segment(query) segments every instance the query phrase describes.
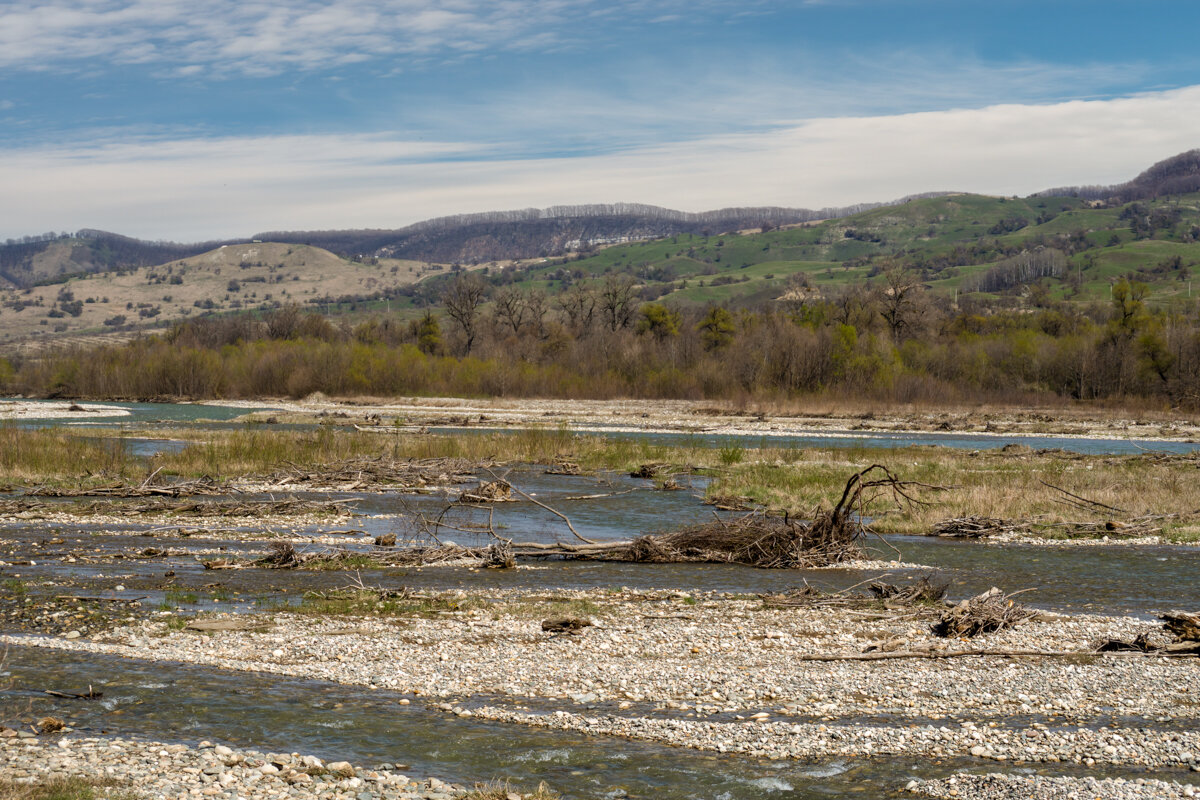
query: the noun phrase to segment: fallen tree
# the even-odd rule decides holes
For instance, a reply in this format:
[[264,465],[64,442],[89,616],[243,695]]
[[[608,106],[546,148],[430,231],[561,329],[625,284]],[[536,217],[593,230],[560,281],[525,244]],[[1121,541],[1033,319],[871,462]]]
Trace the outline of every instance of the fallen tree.
[[[591,541],[578,533],[568,517],[500,478],[485,486],[505,489],[476,490],[481,498],[504,499],[510,491],[560,517],[577,542],[517,542],[497,534],[489,517],[487,523],[472,526],[447,524],[445,511],[435,517],[410,514],[414,546],[377,548],[371,550],[329,549],[302,554],[277,552],[255,563],[259,566],[286,568],[304,566],[320,560],[326,567],[331,560],[370,559],[381,566],[407,566],[476,560],[480,566],[504,566],[518,559],[554,558],[645,563],[725,563],[777,569],[811,568],[840,563],[863,556],[862,541],[869,531],[863,522],[865,507],[881,493],[889,493],[896,502],[915,502],[908,490],[921,484],[902,481],[878,463],[850,476],[839,501],[828,511],[817,511],[808,521],[757,511],[730,520],[715,515],[712,521],[672,531],[643,535],[631,540],[607,542]],[[442,530],[454,530],[492,539],[491,545],[468,548],[441,540]]]

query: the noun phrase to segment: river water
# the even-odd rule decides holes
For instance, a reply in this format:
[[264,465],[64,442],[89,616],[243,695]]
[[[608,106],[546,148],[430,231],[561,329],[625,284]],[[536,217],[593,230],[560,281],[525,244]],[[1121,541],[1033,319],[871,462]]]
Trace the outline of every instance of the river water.
[[[363,764],[403,764],[411,775],[466,782],[508,777],[524,784],[544,780],[568,797],[704,798],[708,799],[890,797],[911,778],[942,776],[963,768],[996,772],[997,764],[923,759],[830,760],[818,763],[773,762],[452,717],[418,703],[402,707],[387,693],[312,681],[17,646],[9,651],[0,673],[0,717],[62,716],[80,730],[193,743],[204,738],[269,751],[296,751]],[[1023,601],[1053,611],[1152,615],[1167,609],[1200,607],[1200,547],[1141,547],[997,546],[914,537],[888,537],[871,545],[874,557],[920,564],[921,569],[780,571],[721,565],[648,565],[550,561],[527,569],[498,571],[434,568],[362,572],[364,583],[434,591],[518,588],[546,590],[614,587],[758,594],[809,584],[840,590],[887,572],[896,583],[933,571],[950,585],[951,597],[969,596],[994,585],[1010,590],[1027,589]],[[137,593],[148,608],[168,599],[162,573],[172,570],[174,602],[192,610],[252,611],[295,598],[303,591],[344,586],[345,574],[243,571],[212,573],[197,563],[196,552],[247,555],[263,543],[199,535],[165,543],[146,526],[132,521],[98,536],[92,525],[11,524],[0,527],[0,542],[34,563],[18,568],[22,578],[81,581],[101,594]],[[662,493],[624,475],[551,479],[536,468],[521,468],[508,477],[525,491],[567,512],[578,531],[589,539],[612,540],[712,519],[713,510],[701,504],[702,479],[681,491]],[[722,437],[685,434],[608,434],[690,446],[876,447],[893,449],[921,443],[978,449],[1012,443],[1085,452],[1190,451],[1196,443],[950,434],[853,434],[783,437]],[[354,501],[361,516],[345,522],[347,544],[366,547],[370,537],[398,529],[398,515],[445,508],[445,496],[349,493],[335,496]],[[223,425],[246,410],[190,405],[123,404],[132,416],[92,421],[102,425]],[[560,519],[528,502],[496,505],[493,522],[500,534],[527,541],[570,539]],[[187,551],[164,561],[64,561],[69,551],[109,556],[164,544]],[[57,701],[40,694],[41,689],[80,690],[91,684],[104,693],[103,701]],[[462,528],[483,521],[485,511],[459,508],[448,520]],[[138,456],[183,443],[143,439],[129,445]],[[1087,770],[1092,775],[1152,776],[1148,772]],[[477,544],[478,537],[453,531],[443,535],[464,544]],[[52,536],[67,540],[57,552],[38,543]],[[319,533],[318,527],[297,525],[296,535]],[[1071,774],[1071,768],[1055,764],[1054,774]],[[194,592],[195,600],[179,600],[180,592]],[[1168,770],[1157,777],[1180,779]]]

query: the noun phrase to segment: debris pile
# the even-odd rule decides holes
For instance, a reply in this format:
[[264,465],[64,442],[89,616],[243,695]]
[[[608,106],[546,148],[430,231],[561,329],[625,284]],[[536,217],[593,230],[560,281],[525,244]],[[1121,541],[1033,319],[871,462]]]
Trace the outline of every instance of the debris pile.
[[1011,628],[1036,616],[1036,611],[1012,600],[1013,595],[1007,595],[998,588],[994,587],[987,591],[963,601],[944,612],[930,630],[936,635],[947,638],[970,638],[983,634],[995,632]]

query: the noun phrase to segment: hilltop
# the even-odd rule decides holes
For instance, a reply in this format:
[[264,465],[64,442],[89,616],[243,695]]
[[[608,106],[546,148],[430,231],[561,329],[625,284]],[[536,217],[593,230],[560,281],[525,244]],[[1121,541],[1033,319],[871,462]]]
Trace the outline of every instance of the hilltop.
[[259,241],[204,246],[144,242],[97,230],[1,245],[0,249],[0,341],[113,333],[202,315],[265,311],[292,303],[328,314],[417,313],[417,309],[438,305],[449,281],[460,268],[477,269],[490,286],[544,291],[552,297],[579,284],[597,284],[608,275],[627,276],[639,301],[659,300],[680,308],[718,304],[751,308],[767,303],[797,307],[880,282],[881,273],[904,269],[936,296],[1015,307],[1062,301],[1080,303],[1107,299],[1112,282],[1124,276],[1150,285],[1150,302],[1159,307],[1189,300],[1200,251],[1200,151],[1191,151],[1157,163],[1124,185],[1054,189],[1024,198],[942,193],[915,196],[893,203],[838,209],[741,208],[691,214],[643,205],[574,206],[440,218],[389,231],[336,231],[262,234]]

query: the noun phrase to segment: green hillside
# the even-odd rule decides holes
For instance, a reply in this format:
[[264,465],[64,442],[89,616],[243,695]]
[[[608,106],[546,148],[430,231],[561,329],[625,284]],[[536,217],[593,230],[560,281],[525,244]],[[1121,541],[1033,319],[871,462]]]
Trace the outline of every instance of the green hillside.
[[[914,270],[934,293],[956,296],[1027,298],[1031,284],[1040,282],[1051,298],[1086,301],[1107,297],[1111,283],[1123,276],[1150,284],[1155,304],[1189,297],[1190,276],[1200,262],[1200,194],[1192,194],[1103,208],[1073,197],[1004,198],[959,194],[913,201],[844,218],[767,232],[675,236],[661,240],[611,246],[594,252],[487,271],[493,283],[557,292],[577,281],[598,279],[612,273],[632,276],[645,298],[657,297],[684,304],[751,304],[778,298],[799,284],[823,296],[872,279],[885,269],[899,267]],[[1057,250],[1065,259],[1055,274],[990,290],[980,288],[980,279],[1008,259],[1039,251]],[[424,290],[433,301],[440,281],[434,281]]]

